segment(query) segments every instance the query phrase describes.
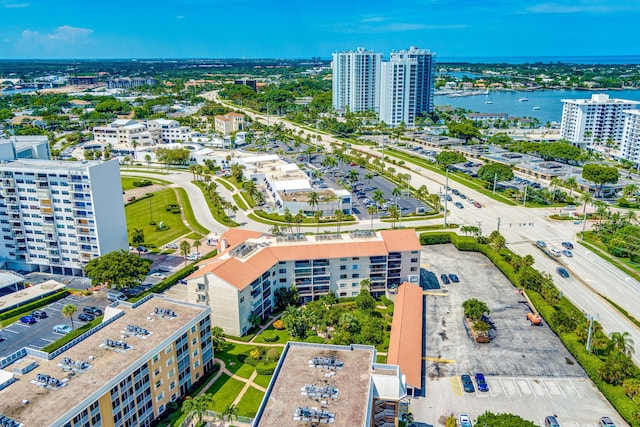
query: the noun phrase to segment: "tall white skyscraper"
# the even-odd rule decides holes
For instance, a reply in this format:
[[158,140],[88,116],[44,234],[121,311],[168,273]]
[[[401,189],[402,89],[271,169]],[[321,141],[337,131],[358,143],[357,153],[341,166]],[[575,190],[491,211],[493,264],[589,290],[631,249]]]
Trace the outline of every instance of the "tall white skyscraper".
[[345,110],[347,106],[351,112],[373,111],[378,112],[380,105],[380,67],[382,54],[359,47],[354,51],[348,51],[333,54],[332,70],[333,74],[333,108],[337,111]]
[[434,83],[433,74],[435,54],[428,50],[411,47],[409,49],[390,53],[390,61],[382,63],[380,99],[380,119],[390,126],[394,127],[403,123],[408,126],[412,126],[417,115],[433,112],[433,101]]
[[640,166],[640,109],[630,110],[624,111],[624,122],[623,133],[620,150],[620,158],[632,161],[636,167]]
[[624,124],[624,111],[637,108],[639,101],[626,100],[609,98],[608,94],[593,94],[591,99],[562,99],[564,104],[561,125],[561,137],[577,145],[584,145],[588,148],[593,148],[604,145],[610,137],[617,144],[621,143]]

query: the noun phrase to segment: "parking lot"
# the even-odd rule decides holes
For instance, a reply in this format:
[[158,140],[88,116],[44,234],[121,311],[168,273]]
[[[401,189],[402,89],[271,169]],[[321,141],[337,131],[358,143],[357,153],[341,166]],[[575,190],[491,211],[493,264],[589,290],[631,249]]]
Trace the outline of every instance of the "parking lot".
[[[524,298],[485,256],[479,253],[459,252],[450,244],[423,247],[421,266],[426,271],[420,275],[430,281],[439,280],[441,274],[457,274],[460,283],[453,283],[426,291],[425,348],[426,398],[412,402],[412,408],[417,420],[436,424],[440,416],[465,412],[474,418],[486,411],[515,413],[542,425],[545,416],[557,414],[563,426],[595,426],[599,417],[607,415],[623,425],[616,412],[593,385],[584,372],[557,337],[546,325],[532,327],[525,317],[529,310]],[[491,311],[489,317],[496,329],[489,333],[493,340],[488,344],[476,344],[469,335],[463,316],[462,302],[472,297],[486,303]],[[490,392],[464,393],[460,380],[461,373],[473,375],[477,372],[485,373]]]
[[39,319],[36,323],[28,325],[18,321],[0,330],[0,336],[5,337],[4,341],[0,342],[0,357],[6,356],[23,347],[27,347],[39,349],[59,339],[63,336],[53,332],[52,329],[55,325],[61,324],[70,325],[70,320],[62,316],[61,311],[64,306],[68,304],[73,304],[77,307],[77,311],[73,318],[74,329],[86,323],[77,319],[78,315],[82,313],[84,307],[91,306],[95,306],[104,311],[105,308],[109,303],[106,296],[106,291],[102,290],[90,296],[82,296],[70,295],[56,302],[50,304],[40,309],[45,311],[49,317],[43,319]]

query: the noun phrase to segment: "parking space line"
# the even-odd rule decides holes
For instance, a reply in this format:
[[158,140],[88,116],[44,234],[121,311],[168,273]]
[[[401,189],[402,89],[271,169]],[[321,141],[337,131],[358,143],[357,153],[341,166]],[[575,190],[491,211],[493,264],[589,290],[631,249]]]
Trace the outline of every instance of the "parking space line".
[[582,397],[578,390],[573,383],[573,381],[569,379],[569,383],[576,393],[579,399],[582,399]]
[[21,327],[28,328],[29,328],[29,325],[22,324],[21,322],[16,322],[13,324]]
[[462,388],[460,380],[458,376],[450,376],[450,381],[453,393],[457,396],[461,396],[463,395],[462,390]]
[[11,330],[12,329],[3,329],[2,332],[9,332],[15,334],[19,334],[19,332]]
[[49,343],[53,343],[54,341],[55,340],[51,340],[44,338],[39,338],[42,340]]
[[565,399],[567,399],[567,397],[559,383],[557,379],[554,379],[555,382],[560,392]]

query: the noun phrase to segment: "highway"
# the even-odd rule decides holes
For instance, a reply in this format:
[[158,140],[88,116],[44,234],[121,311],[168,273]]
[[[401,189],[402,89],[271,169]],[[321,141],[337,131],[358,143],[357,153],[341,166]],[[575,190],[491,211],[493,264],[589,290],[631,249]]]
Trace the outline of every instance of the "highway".
[[[634,342],[640,344],[640,329],[636,326],[598,294],[605,295],[640,321],[640,283],[626,274],[575,242],[576,234],[580,232],[582,226],[571,221],[557,221],[547,218],[554,213],[553,209],[533,209],[520,206],[507,206],[451,180],[448,186],[460,189],[467,196],[479,201],[483,207],[478,209],[463,201],[464,209],[454,208],[453,203],[460,200],[455,195],[453,202],[448,203],[449,214],[447,222],[462,225],[479,226],[485,236],[498,229],[505,238],[508,247],[520,255],[531,254],[535,260],[535,267],[541,271],[551,274],[556,284],[566,297],[587,314],[599,316],[599,320],[605,332],[629,332]],[[403,166],[395,165],[396,170],[411,174],[411,185],[416,188],[426,185],[430,193],[441,191],[445,185],[445,176],[408,163]],[[573,241],[575,246],[573,258],[561,257],[571,274],[570,279],[562,279],[555,271],[559,264],[533,245],[536,240],[544,240],[548,245],[560,248],[560,241]],[[217,93],[207,93],[207,97],[236,110],[242,110],[256,120],[266,123],[265,117],[218,99]],[[270,125],[279,122],[296,131],[302,130],[314,134],[281,118],[269,117]],[[323,146],[329,150],[331,141],[341,145],[343,142],[321,132]],[[380,149],[370,146],[357,146],[358,150],[365,151],[377,157],[381,157]],[[633,357],[635,364],[640,365],[639,350]],[[389,224],[375,222],[377,227]]]

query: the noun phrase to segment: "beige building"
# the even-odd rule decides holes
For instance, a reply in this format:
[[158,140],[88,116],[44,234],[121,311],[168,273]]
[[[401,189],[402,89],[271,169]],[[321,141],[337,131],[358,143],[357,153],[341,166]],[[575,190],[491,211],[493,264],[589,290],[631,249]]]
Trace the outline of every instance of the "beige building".
[[208,305],[212,308],[212,322],[230,335],[244,335],[251,327],[251,316],[267,317],[272,312],[275,290],[296,285],[301,303],[309,302],[332,291],[339,297],[353,297],[359,294],[361,280],[370,279],[370,291],[374,297],[394,293],[399,285],[404,282],[418,283],[421,245],[413,229],[386,230],[378,232],[366,231],[356,231],[346,234],[319,234],[312,236],[293,234],[278,237],[248,230],[230,229],[221,236],[218,242],[218,256],[199,263],[199,269],[186,278],[187,286],[185,300]]
[[290,342],[285,347],[273,377],[251,427],[293,427],[329,424],[337,426],[362,427],[397,427],[399,418],[409,410],[405,378],[397,365],[377,364],[375,347],[359,345],[344,346]]
[[245,129],[245,119],[244,115],[238,113],[232,112],[227,114],[215,116],[214,120],[215,124],[215,131],[220,133],[224,135],[228,135],[234,132],[241,131]]
[[107,306],[103,323],[87,333],[77,342],[72,342],[44,358],[32,354],[47,356],[46,353],[27,351],[28,355],[7,366],[0,361],[0,378],[13,377],[0,392],[0,414],[22,425],[32,427],[94,427],[147,426],[166,410],[168,404],[184,396],[189,389],[213,367],[213,351],[211,337],[210,308],[203,306],[175,301],[159,295],[154,295],[134,304],[120,302]]

